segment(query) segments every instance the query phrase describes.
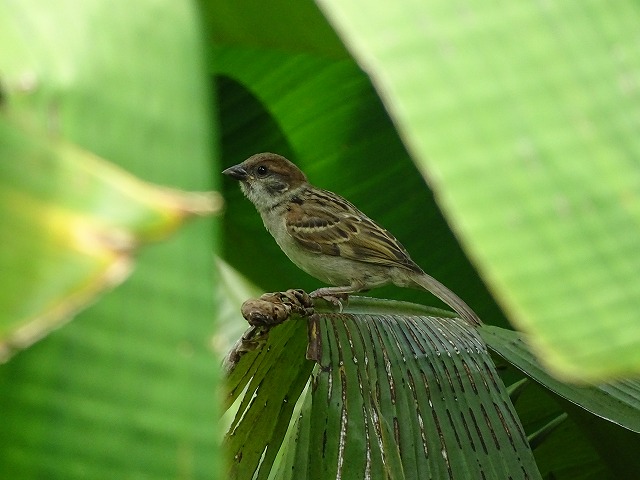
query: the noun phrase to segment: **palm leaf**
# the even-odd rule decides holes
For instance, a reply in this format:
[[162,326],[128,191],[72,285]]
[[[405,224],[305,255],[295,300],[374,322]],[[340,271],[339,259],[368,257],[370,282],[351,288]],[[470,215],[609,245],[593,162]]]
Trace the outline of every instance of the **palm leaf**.
[[[353,299],[345,313],[328,313],[312,318],[311,324],[319,328],[314,341],[319,343],[321,354],[316,365],[301,358],[306,347],[307,321],[294,318],[270,331],[266,345],[244,355],[230,375],[232,397],[248,384],[227,439],[233,459],[232,478],[250,478],[256,470],[259,478],[266,478],[273,467],[277,478],[383,478],[484,478],[539,478],[536,465],[522,428],[480,336],[458,319],[447,318],[416,305],[376,303]],[[290,427],[294,403],[300,395],[300,411]],[[284,454],[274,466],[275,450],[283,448]],[[396,310],[396,315],[389,314],[389,308]]]

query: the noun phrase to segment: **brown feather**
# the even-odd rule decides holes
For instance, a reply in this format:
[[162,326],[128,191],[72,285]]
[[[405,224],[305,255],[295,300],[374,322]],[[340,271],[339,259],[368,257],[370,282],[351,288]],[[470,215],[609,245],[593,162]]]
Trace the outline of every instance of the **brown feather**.
[[[400,267],[416,272],[423,271],[410,258],[407,252],[394,236],[377,225],[348,201],[341,197],[322,190],[314,189],[304,193],[315,193],[309,198],[305,198],[304,207],[295,203],[291,204],[285,217],[287,231],[297,242],[315,252],[335,256],[341,256],[351,260],[392,267]],[[340,208],[325,208],[326,203],[332,203]]]

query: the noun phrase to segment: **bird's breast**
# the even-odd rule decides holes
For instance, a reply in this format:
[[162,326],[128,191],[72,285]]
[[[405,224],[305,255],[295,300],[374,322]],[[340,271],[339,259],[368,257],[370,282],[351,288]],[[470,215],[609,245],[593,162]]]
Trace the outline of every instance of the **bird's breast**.
[[344,259],[316,252],[312,252],[298,242],[288,233],[283,216],[276,213],[267,212],[261,215],[265,227],[273,237],[281,249],[294,264],[307,273],[321,281],[330,285],[342,286],[350,284],[349,269],[345,270]]

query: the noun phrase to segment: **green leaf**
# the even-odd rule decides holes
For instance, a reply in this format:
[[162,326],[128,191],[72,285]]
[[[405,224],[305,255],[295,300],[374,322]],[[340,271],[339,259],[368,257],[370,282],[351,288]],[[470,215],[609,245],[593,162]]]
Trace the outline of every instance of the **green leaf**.
[[639,155],[640,145],[633,118],[640,105],[634,74],[640,66],[640,55],[633,47],[640,15],[633,1],[622,1],[613,8],[597,2],[559,4],[483,2],[403,2],[392,9],[380,2],[322,0],[318,2],[355,58],[371,77],[409,148],[464,245],[515,325],[528,333],[535,351],[554,374],[577,380],[593,380],[640,373],[640,325],[636,320],[640,304],[640,228],[640,199],[635,193],[640,183],[640,171],[632,160]]
[[218,45],[232,45],[248,47],[260,46],[293,53],[306,52],[313,52],[318,55],[336,58],[349,57],[343,44],[312,1],[290,2],[286,0],[272,0],[269,4],[269,8],[248,0],[213,0],[202,3],[202,9],[214,43]]
[[[633,478],[640,473],[640,463],[636,453],[640,446],[640,381],[629,379],[604,383],[592,386],[578,385],[563,383],[548,373],[540,364],[527,347],[521,335],[515,332],[490,326],[480,328],[480,333],[490,348],[500,354],[503,358],[561,398],[560,404],[591,442],[608,468],[620,478]],[[566,443],[577,444],[578,438],[567,436]],[[548,454],[546,459],[558,464],[558,459]],[[572,457],[578,457],[565,452],[565,464]],[[601,438],[607,438],[607,442],[602,443]],[[594,471],[595,465],[589,470]]]
[[[0,4],[0,61],[2,152],[2,172],[11,172],[13,189],[40,181],[36,217],[24,217],[20,212],[30,206],[23,202],[1,207],[1,213],[10,212],[11,225],[21,218],[24,233],[31,224],[35,229],[22,236],[23,246],[13,239],[21,259],[10,257],[10,264],[25,266],[1,277],[2,291],[30,283],[37,273],[54,292],[64,286],[49,280],[56,273],[66,279],[65,262],[52,273],[29,270],[42,259],[25,246],[46,237],[34,222],[54,203],[62,212],[99,227],[114,225],[136,231],[140,240],[152,240],[162,229],[161,215],[141,206],[157,200],[157,190],[135,188],[140,206],[121,201],[132,182],[130,176],[183,190],[207,191],[215,187],[212,171],[213,141],[207,107],[210,96],[204,70],[197,8],[190,2],[144,0],[137,2],[19,0]],[[139,250],[131,277],[69,323],[0,366],[0,412],[3,432],[0,438],[0,478],[99,479],[128,478],[219,478],[216,384],[219,367],[209,345],[216,315],[212,296],[214,281],[211,271],[217,241],[211,220],[189,223],[167,240]],[[55,159],[58,170],[39,170],[32,164],[11,163],[16,158],[21,161]],[[100,174],[118,170],[94,158],[107,159],[130,173]],[[99,197],[101,182],[112,182],[111,196]],[[129,204],[135,227],[120,217]],[[92,186],[85,204],[78,199],[83,187]],[[68,259],[71,269],[79,262],[74,252]],[[10,190],[3,174],[1,192]],[[51,234],[51,252],[59,252]],[[1,257],[5,262],[7,244],[3,244]],[[58,175],[64,165],[69,174]]]
[[568,384],[560,381],[548,373],[527,347],[521,335],[515,332],[491,326],[485,326],[480,329],[482,337],[490,348],[495,351],[530,377],[565,399],[596,415],[637,433],[640,433],[640,380],[629,379],[589,386]]
[[244,354],[231,372],[227,381],[228,403],[232,402],[237,398],[241,398],[235,419],[227,434],[227,448],[232,458],[230,477],[242,479],[250,478],[262,463],[258,478],[266,478],[287,430],[296,403],[309,378],[314,363],[305,359],[307,329],[305,321],[289,321],[271,330],[263,346]]
[[[424,315],[429,311],[420,306],[352,298],[344,314],[324,314],[309,320],[320,328],[322,358],[316,366],[306,390],[302,390],[311,371],[308,362],[301,364],[306,346],[306,323],[294,318],[269,332],[268,344],[244,356],[231,375],[231,391],[235,394],[248,385],[229,435],[233,457],[232,478],[250,478],[259,469],[259,478],[267,478],[275,456],[274,449],[282,448],[283,454],[274,478],[480,478],[540,478],[533,457],[509,399],[480,337],[460,319]],[[301,405],[282,447],[282,434],[291,420],[294,409],[291,404],[302,392]],[[395,315],[385,313],[393,308]]]
[[189,215],[213,213],[221,202],[211,195],[200,195],[160,188],[145,183],[85,151],[59,140],[49,140],[44,135],[23,128],[4,116],[0,116],[0,213],[4,219],[0,231],[3,248],[0,252],[0,263],[6,276],[13,278],[0,293],[0,360],[5,360],[17,350],[29,346],[93,301],[101,291],[115,286],[127,277],[133,264],[132,254],[140,244],[165,237],[176,229]]

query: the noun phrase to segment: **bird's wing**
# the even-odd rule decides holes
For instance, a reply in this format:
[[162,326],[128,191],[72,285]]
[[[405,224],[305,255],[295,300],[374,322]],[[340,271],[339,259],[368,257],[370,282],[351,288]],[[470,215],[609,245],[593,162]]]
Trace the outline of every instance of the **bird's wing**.
[[[312,197],[302,200],[302,196],[292,202],[285,219],[286,229],[291,236],[303,246],[314,252],[341,257],[361,262],[393,267],[401,267],[416,271],[422,270],[411,260],[407,252],[394,236],[371,220],[345,199],[329,192],[314,189]],[[326,208],[327,203],[331,203],[333,208]]]

